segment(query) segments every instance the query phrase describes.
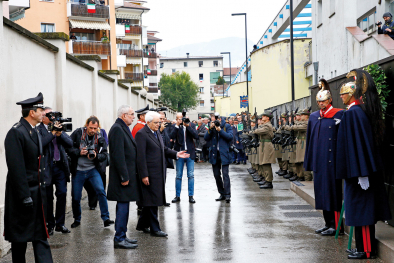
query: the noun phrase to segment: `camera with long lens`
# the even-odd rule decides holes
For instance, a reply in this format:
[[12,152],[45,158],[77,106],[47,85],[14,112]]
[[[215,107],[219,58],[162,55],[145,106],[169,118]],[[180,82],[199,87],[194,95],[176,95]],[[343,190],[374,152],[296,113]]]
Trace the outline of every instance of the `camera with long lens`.
[[[50,113],[46,113],[46,117],[52,122],[48,124],[48,130],[51,131],[60,131],[71,132],[72,130],[72,118],[63,118],[62,113],[60,112],[48,112]],[[55,126],[55,124],[61,124],[61,126],[60,128]]]
[[214,123],[216,127],[220,127],[221,124],[219,118],[219,113],[217,112],[215,112],[215,119]]
[[383,25],[381,24],[383,23],[379,21],[379,22],[374,25],[378,26]]
[[232,146],[231,144],[229,148],[230,150],[231,151],[232,151],[236,153],[239,153],[239,151],[235,146],[233,143]]
[[182,117],[183,115],[182,120],[182,124],[185,123],[183,124],[188,124],[190,123],[190,119],[186,117],[186,113],[187,113],[186,109],[183,109],[182,112]]
[[95,149],[94,145],[90,144],[92,145],[88,145],[86,148],[86,149],[88,152],[87,156],[89,157],[87,158],[93,159],[95,156]]

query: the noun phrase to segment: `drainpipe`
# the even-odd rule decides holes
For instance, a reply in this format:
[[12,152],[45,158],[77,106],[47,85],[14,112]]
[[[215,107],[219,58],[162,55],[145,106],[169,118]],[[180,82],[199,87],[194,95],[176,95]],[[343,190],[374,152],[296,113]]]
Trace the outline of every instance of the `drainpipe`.
[[315,79],[314,84],[317,85],[318,83],[318,74],[319,62],[313,62],[314,69],[315,73]]
[[[144,88],[144,77],[145,79],[144,70],[144,62],[143,64],[144,53],[142,53],[142,61],[141,66],[142,64],[141,68],[142,66],[143,81],[142,79],[143,83],[143,87],[141,88]],[[141,46],[143,49],[143,36],[142,32],[143,34],[142,29],[142,14],[143,14],[145,10],[142,10],[141,17],[140,22],[141,20]]]

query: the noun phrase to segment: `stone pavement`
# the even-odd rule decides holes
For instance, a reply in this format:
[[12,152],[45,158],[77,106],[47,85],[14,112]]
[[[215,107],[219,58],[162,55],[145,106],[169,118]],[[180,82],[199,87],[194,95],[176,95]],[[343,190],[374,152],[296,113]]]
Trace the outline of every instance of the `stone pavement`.
[[[195,164],[195,204],[189,204],[187,194],[187,179],[185,170],[180,203],[158,209],[162,230],[168,233],[168,238],[157,238],[135,230],[137,219],[135,202],[131,204],[129,226],[129,237],[138,239],[139,248],[132,250],[113,250],[114,227],[104,228],[98,210],[90,211],[86,199],[82,201],[82,223],[80,227],[71,230],[71,234],[56,233],[50,240],[54,262],[206,262],[222,261],[227,262],[348,262],[346,252],[348,236],[342,236],[337,240],[332,237],[324,237],[314,234],[314,230],[323,225],[323,217],[301,198],[291,191],[289,181],[275,175],[273,190],[260,190],[246,171],[249,165],[230,165],[230,173],[232,188],[232,202],[228,204],[214,200],[218,195],[210,164]],[[169,170],[167,181],[167,201],[171,201],[175,194],[175,170]],[[34,262],[33,252],[30,244],[27,253],[27,262]],[[109,206],[112,219],[115,219],[115,203],[110,201]],[[70,212],[66,217],[66,226],[70,227],[73,219]],[[0,262],[11,262],[11,255],[7,254]],[[382,262],[380,259],[355,262]],[[274,170],[278,169],[276,164]]]

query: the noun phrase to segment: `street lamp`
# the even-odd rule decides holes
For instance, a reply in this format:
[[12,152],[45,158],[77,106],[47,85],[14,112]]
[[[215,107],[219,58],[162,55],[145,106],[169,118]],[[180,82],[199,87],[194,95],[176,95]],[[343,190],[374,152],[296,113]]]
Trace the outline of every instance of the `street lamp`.
[[248,106],[247,108],[249,113],[249,107],[250,101],[248,89],[248,63],[247,46],[247,14],[245,13],[233,13],[232,16],[240,16],[244,15],[245,17],[245,45],[246,63],[246,76],[247,92],[248,102]]
[[[231,86],[231,74],[232,76],[231,71],[231,52],[222,52],[219,54],[228,54],[229,56],[229,61],[230,71],[229,76],[230,74],[230,79],[229,86]],[[224,72],[223,75],[224,77]]]
[[216,72],[223,72],[223,99],[224,97],[224,70],[216,70]]

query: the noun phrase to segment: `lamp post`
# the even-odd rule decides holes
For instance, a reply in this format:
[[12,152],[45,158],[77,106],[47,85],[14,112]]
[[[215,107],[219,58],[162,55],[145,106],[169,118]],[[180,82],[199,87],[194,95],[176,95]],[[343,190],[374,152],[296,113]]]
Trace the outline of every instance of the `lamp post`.
[[232,16],[245,16],[245,46],[246,62],[245,60],[246,66],[246,76],[247,92],[248,102],[248,106],[247,108],[249,113],[249,107],[250,101],[248,89],[248,63],[247,46],[247,14],[245,13],[233,13]]
[[223,77],[222,75],[223,79],[223,99],[224,97],[224,70],[216,70],[216,72],[223,72]]
[[290,44],[291,62],[291,81],[292,99],[292,103],[293,111],[295,108],[295,93],[294,74],[294,52],[293,33],[293,0],[290,0]]
[[[229,55],[229,59],[230,73],[229,71],[230,77],[229,86],[231,86],[231,52],[222,52],[219,54],[228,54]],[[223,76],[224,78],[224,74],[223,72]]]

